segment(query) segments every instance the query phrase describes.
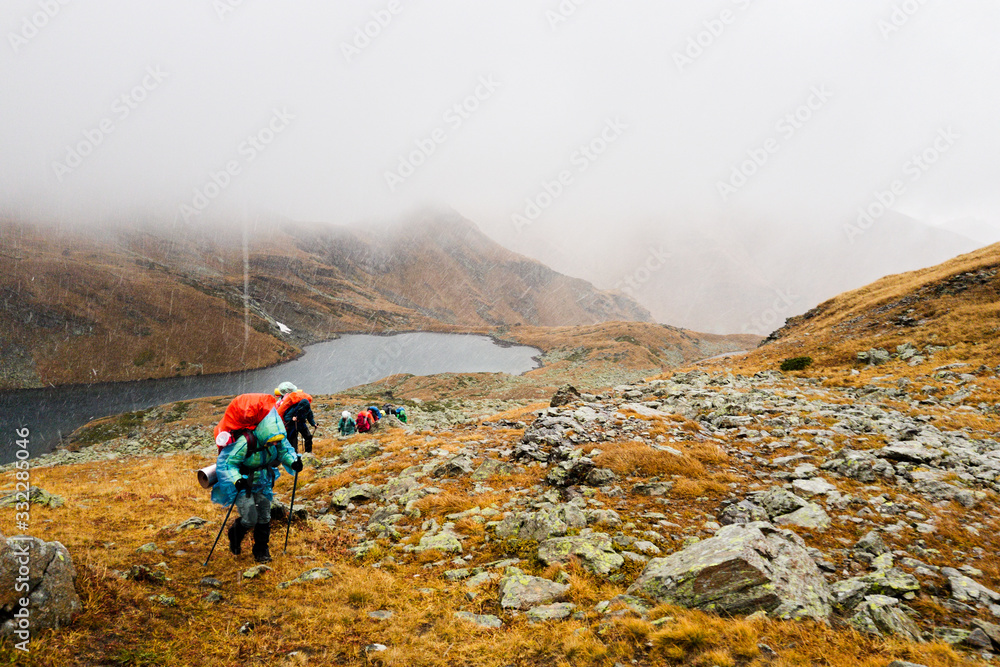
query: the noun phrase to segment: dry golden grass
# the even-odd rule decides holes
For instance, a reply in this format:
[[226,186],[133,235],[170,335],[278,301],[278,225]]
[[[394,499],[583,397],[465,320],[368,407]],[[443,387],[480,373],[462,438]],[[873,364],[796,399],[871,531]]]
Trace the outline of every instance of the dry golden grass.
[[691,455],[678,456],[670,453],[652,449],[649,445],[639,441],[609,442],[599,444],[602,453],[595,459],[596,465],[610,469],[620,476],[626,477],[638,475],[647,477],[676,475],[691,479],[704,477],[707,473],[705,467],[698,459]]

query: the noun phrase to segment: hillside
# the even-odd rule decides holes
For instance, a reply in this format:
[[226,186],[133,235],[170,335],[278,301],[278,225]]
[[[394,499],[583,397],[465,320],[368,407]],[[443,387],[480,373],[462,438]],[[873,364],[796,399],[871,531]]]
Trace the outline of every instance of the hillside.
[[470,223],[454,215],[432,214],[395,229],[356,229],[260,220],[248,231],[218,226],[202,229],[130,225],[101,231],[3,222],[0,226],[0,248],[8,268],[0,276],[0,388],[165,377],[267,366],[299,354],[300,345],[334,337],[339,332],[375,332],[409,330],[467,330],[519,324],[542,326],[590,324],[612,320],[649,321],[649,314],[625,296],[598,291],[586,282],[565,276],[493,244]]
[[[928,369],[954,362],[966,364],[970,369],[997,366],[1000,356],[1000,243],[956,258],[932,268],[886,277],[866,287],[840,295],[789,321],[762,343],[760,348],[737,363],[743,370],[773,368],[784,358],[807,355],[815,359],[810,373],[821,374],[839,373],[868,369],[877,375],[887,370],[901,376],[927,374]],[[858,354],[882,348],[893,358],[878,359],[878,365],[859,362]],[[907,344],[915,349],[897,359],[898,347]]]
[[[225,514],[194,481],[194,471],[215,459],[211,430],[230,397],[196,400],[101,420],[74,434],[75,446],[31,461],[31,534],[62,542],[74,560],[82,608],[71,627],[35,632],[32,658],[39,664],[218,664],[444,666],[636,665],[893,667],[995,665],[1000,649],[1000,518],[995,511],[1000,492],[1000,378],[996,364],[997,246],[923,271],[891,277],[823,304],[744,357],[708,360],[646,380],[627,379],[670,356],[680,363],[755,340],[700,336],[657,325],[624,322],[574,328],[508,327],[499,336],[542,347],[546,365],[517,378],[495,374],[398,376],[339,395],[315,398],[320,434],[297,485],[288,554],[271,544],[276,560],[264,569],[220,546],[207,569],[202,564]],[[372,434],[333,437],[339,411],[387,401],[407,406],[409,424],[387,420]],[[889,350],[903,336],[914,356],[861,366],[856,353],[880,345]],[[783,356],[805,353],[817,358],[812,368],[784,374],[772,370]],[[585,391],[548,402],[552,383],[577,380]],[[292,481],[286,474],[277,484],[279,518],[291,499]],[[21,531],[10,512],[0,514],[0,533]],[[15,658],[11,640],[0,638],[0,659]],[[11,464],[0,475],[12,491],[18,473]]]
[[[887,398],[766,373],[754,377],[690,372],[581,397],[557,409],[536,401],[399,399],[411,413],[408,427],[387,424],[372,434],[333,439],[327,434],[338,414],[382,397],[333,396],[317,398],[317,418],[324,432],[297,483],[296,512],[287,555],[272,536],[273,564],[257,569],[248,553],[233,557],[222,542],[207,569],[203,563],[225,513],[194,482],[194,471],[215,457],[210,432],[228,397],[166,406],[122,419],[122,431],[95,424],[93,447],[34,460],[31,482],[39,491],[31,512],[32,532],[65,545],[75,564],[83,612],[68,629],[33,631],[32,664],[242,665],[531,666],[676,665],[884,667],[896,659],[933,667],[986,664],[1000,637],[993,601],[1000,601],[995,480],[998,425],[995,416],[966,429],[943,406],[910,409]],[[728,540],[770,538],[722,567],[698,565],[708,549],[729,551]],[[783,604],[753,588],[773,577],[802,583],[779,589]],[[658,573],[668,566],[695,579],[692,596]],[[277,484],[278,498],[288,507],[292,481],[286,474]],[[0,532],[12,534],[14,512],[0,515]],[[11,640],[0,638],[0,659],[14,659]],[[276,517],[273,534],[283,536],[284,525]],[[795,608],[813,618],[791,620]],[[14,470],[2,476],[13,489]]]

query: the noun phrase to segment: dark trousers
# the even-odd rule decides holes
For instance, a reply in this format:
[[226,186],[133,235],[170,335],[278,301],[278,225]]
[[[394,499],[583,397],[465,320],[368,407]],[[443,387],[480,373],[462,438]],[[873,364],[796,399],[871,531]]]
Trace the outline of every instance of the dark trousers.
[[308,426],[305,422],[294,421],[290,424],[286,424],[287,437],[294,450],[298,452],[297,436],[300,432],[303,436],[304,452],[311,453],[312,449],[313,438]]

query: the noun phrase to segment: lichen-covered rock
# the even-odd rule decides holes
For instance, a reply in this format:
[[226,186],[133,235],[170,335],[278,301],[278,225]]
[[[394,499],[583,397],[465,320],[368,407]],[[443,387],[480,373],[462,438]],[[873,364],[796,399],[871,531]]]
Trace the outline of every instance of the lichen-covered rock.
[[587,518],[581,509],[571,504],[561,504],[548,507],[544,507],[534,512],[520,513],[506,518],[497,525],[495,531],[497,536],[503,538],[514,538],[524,540],[534,540],[541,542],[551,538],[565,536],[570,528],[587,528]]
[[595,465],[593,461],[586,457],[580,457],[559,462],[556,466],[554,466],[545,479],[546,483],[558,487],[564,487],[587,483],[587,478],[595,469]]
[[541,622],[555,620],[560,620],[569,617],[577,606],[572,603],[553,603],[555,604],[537,606],[529,609],[526,615],[530,622]]
[[306,571],[295,579],[278,584],[278,589],[285,589],[291,586],[312,581],[318,581],[332,578],[335,575],[327,568],[321,567],[317,567]]
[[472,474],[472,480],[482,481],[494,476],[508,476],[514,472],[514,466],[509,463],[487,458]]
[[802,507],[791,513],[775,517],[773,522],[777,525],[789,525],[816,530],[824,530],[831,525],[831,519],[822,507],[814,503],[808,503],[806,506]]
[[857,608],[855,615],[850,619],[850,623],[860,631],[878,636],[889,635],[895,635],[914,642],[922,641],[919,629],[914,622],[904,611],[900,602],[896,598],[879,595],[866,596],[863,601]]
[[888,461],[877,457],[870,452],[844,449],[838,452],[820,466],[821,469],[828,470],[863,483],[869,483],[884,480],[895,480],[895,471],[892,464]]
[[348,445],[344,447],[340,455],[342,461],[351,463],[360,460],[370,458],[379,454],[383,451],[377,441],[367,441]]
[[515,574],[501,579],[499,584],[500,588],[501,607],[505,609],[525,610],[542,605],[550,604],[564,599],[571,587],[567,584],[560,584],[547,579],[521,574]]
[[449,477],[459,477],[473,472],[473,463],[471,457],[464,455],[458,455],[439,465],[433,469],[431,475],[436,478]]
[[469,612],[459,611],[454,614],[456,618],[473,624],[481,628],[492,629],[496,629],[502,627],[503,623],[498,617],[491,615],[480,615]]
[[562,386],[553,396],[550,402],[550,407],[560,407],[578,401],[582,400],[580,393],[574,386],[566,384]]
[[763,508],[769,518],[790,514],[808,505],[808,502],[800,497],[795,495],[780,487],[773,487],[766,492],[760,495],[756,500],[756,504]]
[[762,609],[772,618],[789,619],[812,618],[826,622],[830,614],[830,594],[825,580],[799,537],[787,530],[780,530],[767,523],[756,522],[748,524],[735,524],[721,528],[713,537],[696,543],[665,558],[653,559],[639,578],[628,590],[628,594],[644,594],[657,600],[686,607],[729,614],[748,614]]
[[723,511],[719,521],[722,525],[743,524],[761,521],[765,522],[769,520],[767,513],[764,509],[748,500],[743,500],[741,502],[727,506]]
[[624,558],[614,551],[611,537],[603,533],[591,533],[586,535],[554,538],[544,541],[539,545],[538,554],[539,559],[547,565],[567,562],[574,557],[579,559],[585,568],[598,575],[606,575],[621,568],[624,563]]
[[350,503],[375,499],[380,497],[380,489],[374,485],[368,484],[353,484],[348,487],[341,488],[334,492],[331,497],[331,505],[338,509],[345,509]]
[[[13,615],[21,607],[22,599],[27,599],[31,631],[47,628],[56,628],[69,625],[83,610],[82,603],[75,587],[76,572],[68,550],[60,542],[45,542],[37,538],[24,536],[5,538],[0,534],[0,618],[5,619],[0,630],[0,635],[9,636],[19,629]],[[27,583],[27,590],[19,591],[16,585]],[[27,581],[22,580],[24,573],[22,567],[26,568]]]
[[[57,508],[63,505],[65,501],[62,497],[50,494],[39,487],[32,486],[28,492],[28,502],[34,505],[47,506],[51,508]],[[18,503],[23,501],[24,496],[23,492],[18,492],[14,491],[7,494],[0,498],[0,508],[15,506]]]
[[982,585],[953,568],[942,568],[942,574],[948,578],[953,600],[966,603],[995,604],[1000,602],[1000,594]]

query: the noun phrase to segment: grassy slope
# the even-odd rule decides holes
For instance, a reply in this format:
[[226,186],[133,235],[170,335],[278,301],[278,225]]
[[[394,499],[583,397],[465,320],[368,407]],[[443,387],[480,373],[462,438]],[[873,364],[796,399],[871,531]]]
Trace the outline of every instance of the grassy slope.
[[[742,359],[705,365],[711,367],[725,367],[744,372],[778,368],[782,359],[795,356],[811,356],[815,363],[805,375],[837,377],[848,373],[853,368],[863,369],[856,361],[857,352],[883,347],[893,353],[896,346],[909,342],[922,349],[928,345],[948,347],[914,368],[894,360],[890,365],[862,370],[862,379],[884,374],[889,370],[899,377],[914,377],[927,374],[930,369],[952,362],[996,366],[1000,359],[1000,243],[931,268],[887,277],[863,288],[837,296],[802,316],[791,319],[775,341],[769,342]],[[916,325],[909,325],[901,318],[910,318]]]
[[[603,665],[634,660],[641,665],[676,664],[746,666],[816,664],[849,667],[882,667],[896,657],[936,667],[970,664],[942,643],[911,645],[893,640],[879,640],[814,624],[727,619],[667,606],[657,607],[650,620],[670,618],[661,626],[627,612],[598,624],[592,619],[533,625],[520,617],[498,630],[480,630],[453,617],[452,610],[499,614],[496,584],[490,584],[470,601],[461,583],[449,584],[441,577],[452,557],[432,551],[417,557],[397,551],[391,561],[375,554],[360,562],[346,552],[354,539],[318,523],[294,525],[288,555],[280,555],[281,538],[275,530],[273,570],[258,579],[242,578],[251,556],[234,557],[221,545],[208,569],[201,566],[223,514],[194,483],[193,471],[209,462],[209,457],[184,454],[164,458],[136,459],[117,464],[103,462],[33,470],[32,483],[67,499],[64,508],[33,508],[31,521],[47,538],[64,542],[75,557],[85,612],[71,628],[35,635],[28,664],[69,666],[102,664],[183,666],[196,664],[345,665]],[[685,453],[681,458],[624,443],[603,443],[600,464],[630,476],[682,474],[673,494],[685,522],[696,526],[733,480],[747,474],[719,448],[693,441],[674,443]],[[380,484],[433,449],[455,450],[486,438],[496,447],[512,446],[521,431],[470,426],[437,433],[392,431],[375,434],[387,455],[357,465],[347,474],[320,479],[310,467],[300,477],[297,502],[319,500],[340,486],[362,480]],[[514,489],[538,483],[545,471],[536,467],[514,477],[485,479],[496,491],[475,496],[468,476],[451,483],[445,492],[422,500],[422,519],[405,519],[400,526],[414,526],[409,542],[418,538],[421,521],[510,498]],[[512,543],[487,542],[481,524],[461,520],[456,526],[476,564],[516,555],[528,558],[519,565],[531,574],[555,575]],[[569,600],[586,610],[625,591],[638,569],[618,584],[596,578],[571,563]],[[218,412],[216,401],[195,402],[177,425],[210,427]],[[335,578],[278,591],[275,586],[313,567],[329,567]],[[599,497],[630,516],[663,509],[648,498],[633,498],[624,510],[617,499]],[[222,580],[223,605],[206,603],[198,583],[206,575]],[[123,580],[116,574],[141,564],[167,575],[166,581]],[[316,452],[321,458],[336,455],[344,445],[369,438],[356,436],[346,441],[317,440]],[[171,527],[195,515],[210,519],[207,526],[179,534]],[[649,422],[652,433],[678,426],[695,433],[699,427],[678,417],[672,423]],[[493,419],[529,419],[534,405],[499,415]],[[335,398],[319,401],[321,411],[335,413],[343,403]],[[363,647],[373,643],[387,644],[391,650],[368,657]],[[367,612],[386,609],[395,613],[389,621],[372,620]],[[286,474],[277,485],[279,497],[290,494],[291,481]],[[0,659],[14,657],[10,640],[1,640]],[[0,514],[0,531],[9,534],[13,514]],[[163,553],[137,553],[138,547],[154,541]],[[161,594],[175,598],[175,606],[164,606],[150,598]],[[771,658],[759,645],[777,648],[780,658]],[[988,583],[1000,572],[991,567]]]

